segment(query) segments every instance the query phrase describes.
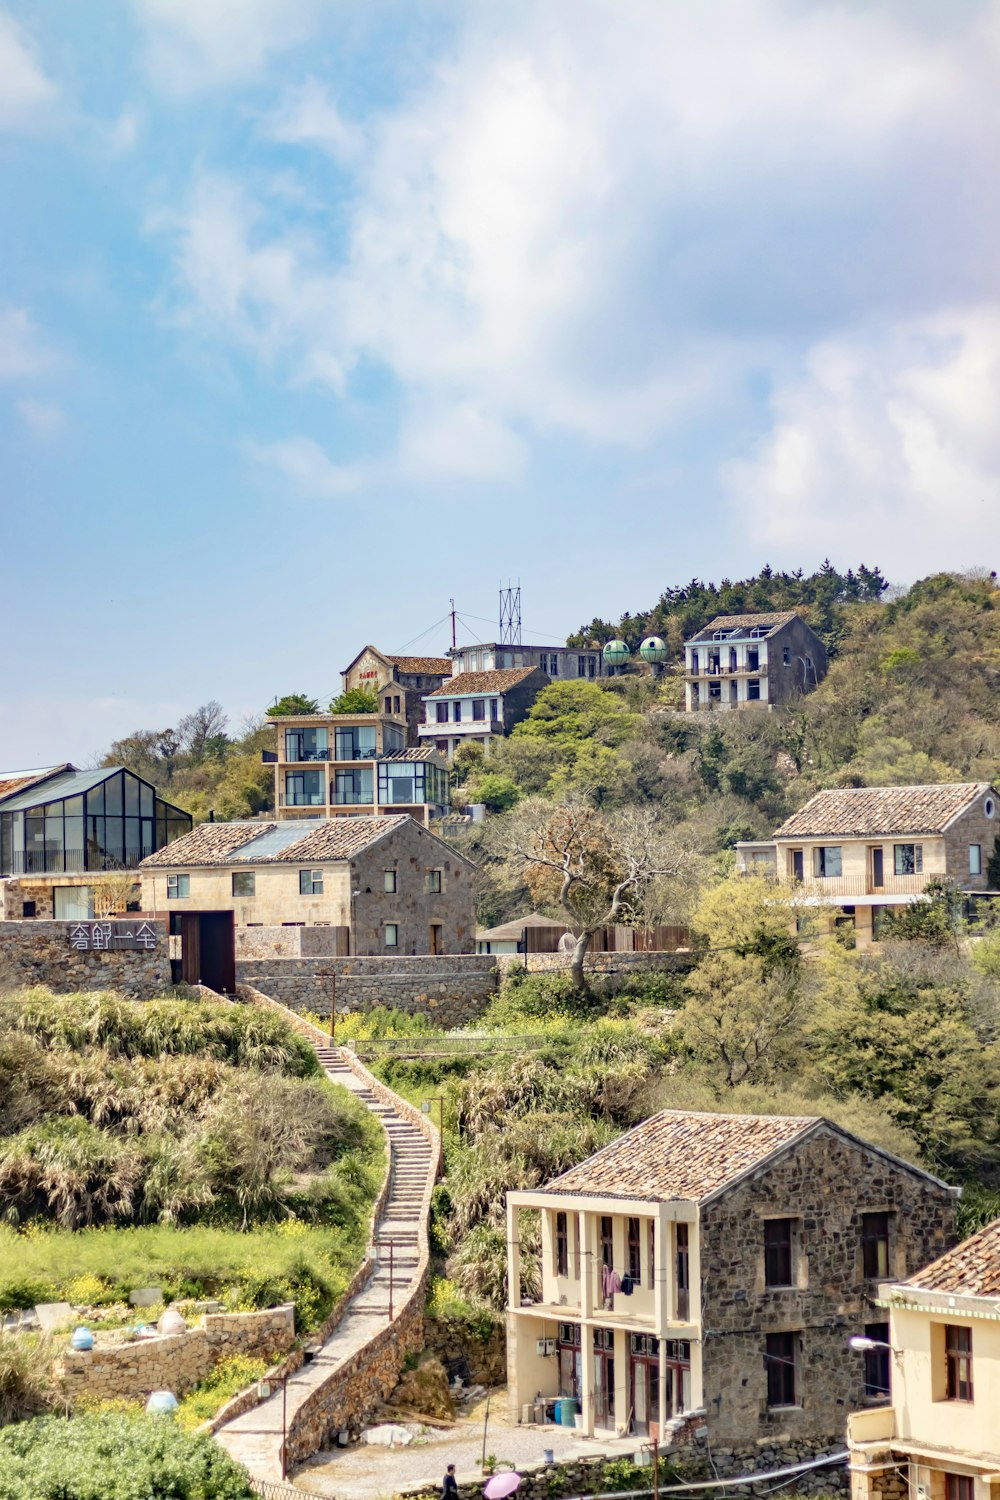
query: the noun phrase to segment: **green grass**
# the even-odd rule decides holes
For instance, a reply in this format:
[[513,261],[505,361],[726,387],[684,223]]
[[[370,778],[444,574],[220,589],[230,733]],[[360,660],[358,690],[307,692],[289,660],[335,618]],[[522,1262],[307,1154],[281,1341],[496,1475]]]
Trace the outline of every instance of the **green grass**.
[[228,1401],[264,1376],[268,1367],[265,1360],[242,1355],[234,1355],[223,1361],[213,1369],[211,1373],[180,1401],[176,1417],[179,1424],[187,1430],[193,1430],[216,1415]]

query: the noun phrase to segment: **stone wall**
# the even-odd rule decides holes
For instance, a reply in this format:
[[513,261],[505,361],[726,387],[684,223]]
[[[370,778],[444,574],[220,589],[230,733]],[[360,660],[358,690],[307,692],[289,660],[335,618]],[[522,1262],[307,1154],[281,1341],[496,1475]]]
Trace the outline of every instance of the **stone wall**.
[[294,1341],[294,1303],[257,1312],[228,1314],[203,1314],[199,1325],[179,1334],[125,1342],[102,1342],[99,1334],[91,1351],[64,1350],[54,1363],[53,1376],[68,1402],[146,1398],[152,1390],[166,1389],[181,1397],[209,1374],[218,1362],[237,1354],[271,1360],[291,1347]]
[[77,951],[71,945],[70,934],[75,923],[31,919],[0,922],[0,989],[44,984],[60,994],[83,990],[116,990],[129,997],[146,999],[167,989],[171,983],[165,921],[147,918],[147,923],[157,934],[156,946],[153,950]]
[[[660,1454],[659,1485],[663,1491],[678,1483],[694,1483],[708,1479],[730,1479],[726,1492],[750,1496],[768,1496],[776,1482],[765,1478],[739,1486],[733,1486],[730,1476],[745,1476],[808,1463],[821,1455],[809,1444],[750,1445],[739,1448],[712,1448],[710,1454],[705,1442],[692,1439],[681,1453]],[[610,1489],[605,1473],[608,1457],[579,1457],[552,1464],[518,1465],[522,1480],[517,1493],[520,1500],[550,1500],[553,1495],[570,1496],[599,1494]],[[850,1486],[843,1456],[829,1466],[805,1471],[786,1480],[783,1493],[814,1497],[843,1497]],[[417,1486],[398,1492],[409,1500],[433,1500],[440,1495],[440,1484]],[[459,1481],[460,1500],[481,1500],[483,1479]],[[653,1492],[653,1469],[647,1465],[628,1488]],[[539,1449],[545,1449],[545,1429],[538,1429]],[[634,1452],[639,1450],[644,1440],[636,1436]],[[616,1459],[632,1457],[630,1453],[616,1454]],[[714,1492],[706,1490],[706,1499]]]
[[292,1009],[330,1016],[330,973],[335,977],[337,1013],[367,1011],[380,1005],[426,1016],[442,1031],[473,1023],[482,1015],[498,990],[497,958],[487,955],[462,954],[434,957],[255,959],[237,959],[237,982],[257,989]]
[[347,950],[339,946],[350,933],[346,927],[309,925],[251,925],[234,927],[236,957],[238,961],[277,958],[328,958],[337,956]]
[[[585,961],[585,973],[591,976],[632,973],[663,972],[685,972],[695,965],[696,957],[692,952],[682,951],[601,952],[587,954]],[[570,959],[568,954],[535,953],[495,955],[493,959],[502,976],[519,966],[531,973],[570,973]]]
[[[713,1444],[737,1442],[751,1435],[774,1442],[781,1433],[796,1441],[831,1442],[842,1437],[847,1412],[864,1407],[864,1358],[849,1347],[849,1337],[888,1316],[874,1304],[880,1284],[863,1276],[862,1217],[865,1212],[889,1213],[889,1280],[904,1280],[955,1243],[956,1196],[941,1184],[825,1126],[783,1157],[773,1160],[702,1209],[700,1236],[703,1346],[703,1399]],[[790,1333],[794,1336],[796,1405],[768,1409],[765,1340],[768,1333]],[[793,1285],[784,1289],[764,1286],[764,1220],[792,1219]]]

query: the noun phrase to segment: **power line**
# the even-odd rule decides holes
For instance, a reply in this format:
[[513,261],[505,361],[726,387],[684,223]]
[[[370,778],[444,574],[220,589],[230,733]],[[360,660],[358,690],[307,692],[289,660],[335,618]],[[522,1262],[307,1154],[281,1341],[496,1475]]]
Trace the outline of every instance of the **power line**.
[[422,639],[443,624],[449,619],[450,613],[446,615],[418,635],[412,638],[399,649],[401,653],[414,644]]

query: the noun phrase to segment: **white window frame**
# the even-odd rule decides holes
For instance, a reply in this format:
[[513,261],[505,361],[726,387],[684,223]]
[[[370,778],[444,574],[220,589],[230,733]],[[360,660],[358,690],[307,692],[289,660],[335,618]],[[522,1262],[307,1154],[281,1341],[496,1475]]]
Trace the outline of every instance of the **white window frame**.
[[971,843],[969,846],[969,873],[972,875],[982,875],[982,845],[978,843]]
[[384,926],[384,943],[387,948],[398,948],[398,924],[394,922],[391,923],[387,922]]
[[428,871],[427,882],[427,889],[430,894],[440,894],[443,890],[443,871],[440,869],[432,869]]
[[[323,870],[299,869],[299,881],[300,895],[312,896],[324,894]],[[304,888],[305,884],[309,886],[308,890]]]
[[[184,899],[190,899],[190,874],[167,874],[167,900]],[[185,883],[181,890],[181,882]]]
[[396,894],[398,889],[398,872],[394,869],[390,870],[384,870],[383,875],[383,891],[386,893]]
[[[898,875],[919,875],[923,873],[923,849],[921,843],[898,843],[893,845],[893,874]],[[903,871],[898,868],[900,850],[913,849],[913,871]]]

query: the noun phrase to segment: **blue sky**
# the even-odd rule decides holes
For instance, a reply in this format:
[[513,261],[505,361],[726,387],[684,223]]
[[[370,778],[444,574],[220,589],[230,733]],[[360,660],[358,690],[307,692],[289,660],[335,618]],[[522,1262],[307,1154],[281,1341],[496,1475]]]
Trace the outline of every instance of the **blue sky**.
[[[1000,448],[1000,5],[979,0],[806,3],[802,0],[505,0],[505,4],[300,0],[0,0],[0,528],[6,653],[0,688],[0,767],[87,759],[133,727],[163,727],[211,696],[222,700],[235,724],[285,690],[330,693],[342,667],[367,640],[398,650],[447,613],[449,595],[470,615],[493,618],[500,580],[521,578],[526,629],[557,639],[589,619],[650,605],[666,585],[782,566],[876,562],[899,583],[936,568],[997,565]],[[416,649],[440,650],[444,628],[422,636]]]

